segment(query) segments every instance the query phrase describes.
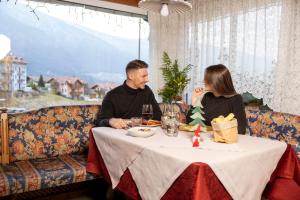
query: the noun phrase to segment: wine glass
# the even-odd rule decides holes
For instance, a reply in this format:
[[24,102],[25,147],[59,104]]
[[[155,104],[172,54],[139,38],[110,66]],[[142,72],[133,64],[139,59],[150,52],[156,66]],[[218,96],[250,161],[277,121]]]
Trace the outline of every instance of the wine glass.
[[142,109],[142,117],[143,121],[149,122],[147,121],[151,119],[152,119],[153,115],[153,108],[151,104],[143,104]]

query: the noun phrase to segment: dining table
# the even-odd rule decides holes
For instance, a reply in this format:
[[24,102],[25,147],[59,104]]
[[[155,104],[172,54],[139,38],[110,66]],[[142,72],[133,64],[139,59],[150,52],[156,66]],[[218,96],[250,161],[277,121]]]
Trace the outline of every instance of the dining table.
[[259,199],[263,196],[272,199],[288,195],[299,199],[300,171],[299,161],[291,146],[279,141],[243,135],[238,135],[238,144],[226,144],[214,142],[212,133],[200,133],[201,141],[199,147],[192,147],[193,132],[179,131],[178,137],[170,137],[165,134],[163,129],[159,127],[154,128],[155,134],[148,137],[134,137],[126,130],[107,127],[97,127],[90,130],[88,159],[86,168],[87,172],[102,176],[106,181],[132,199],[191,199],[195,200],[218,199]]

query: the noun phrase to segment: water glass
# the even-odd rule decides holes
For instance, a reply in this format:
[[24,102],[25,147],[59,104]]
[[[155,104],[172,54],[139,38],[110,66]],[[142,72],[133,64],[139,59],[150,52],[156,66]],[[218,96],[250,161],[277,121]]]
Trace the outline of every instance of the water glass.
[[170,113],[166,116],[164,116],[163,123],[165,127],[165,129],[163,129],[166,135],[175,137],[178,136],[178,131],[179,123],[177,119],[177,113],[172,112]]

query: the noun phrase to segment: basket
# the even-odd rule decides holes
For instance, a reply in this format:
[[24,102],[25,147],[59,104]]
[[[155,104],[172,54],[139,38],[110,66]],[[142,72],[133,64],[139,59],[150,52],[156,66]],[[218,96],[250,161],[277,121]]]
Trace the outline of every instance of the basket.
[[229,144],[233,143],[237,143],[238,139],[238,128],[237,130],[238,124],[236,119],[232,119],[234,120],[219,123],[211,122],[213,131],[214,139],[215,142],[220,142]]

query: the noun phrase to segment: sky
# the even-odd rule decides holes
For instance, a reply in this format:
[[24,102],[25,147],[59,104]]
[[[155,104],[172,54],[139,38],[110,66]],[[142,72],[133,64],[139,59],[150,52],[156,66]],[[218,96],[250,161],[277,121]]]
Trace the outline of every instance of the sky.
[[103,33],[114,36],[126,38],[130,39],[134,39],[139,37],[139,21],[141,21],[141,39],[147,39],[149,35],[149,27],[148,23],[143,20],[136,17],[123,16],[119,15],[102,12],[87,9],[83,6],[72,6],[58,5],[41,2],[36,2],[32,1],[28,2],[25,0],[20,0],[17,2],[27,5],[29,4],[32,9],[36,8],[37,11],[42,12],[48,15],[55,17],[73,25],[75,24]]

